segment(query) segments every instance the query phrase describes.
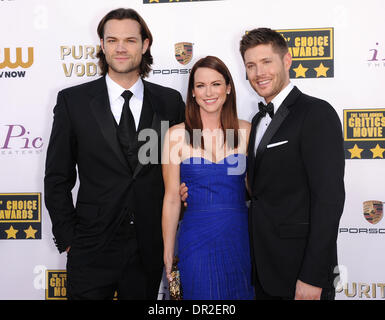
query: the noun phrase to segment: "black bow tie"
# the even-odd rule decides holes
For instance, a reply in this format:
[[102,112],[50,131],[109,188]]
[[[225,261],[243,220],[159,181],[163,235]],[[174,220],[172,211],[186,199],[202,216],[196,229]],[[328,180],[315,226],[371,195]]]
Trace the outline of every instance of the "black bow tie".
[[270,118],[273,118],[274,114],[274,106],[271,102],[266,105],[262,102],[260,102],[258,103],[259,111],[260,115],[261,113],[261,117],[263,117],[267,114],[265,113],[269,114]]

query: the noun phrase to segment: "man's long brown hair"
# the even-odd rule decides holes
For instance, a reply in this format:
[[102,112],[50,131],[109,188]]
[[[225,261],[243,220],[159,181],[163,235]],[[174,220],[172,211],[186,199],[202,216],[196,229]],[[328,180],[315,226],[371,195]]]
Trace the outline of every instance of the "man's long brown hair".
[[[141,77],[147,77],[151,69],[151,65],[153,62],[153,58],[151,54],[150,50],[153,40],[152,35],[146,23],[140,15],[133,9],[129,9],[119,8],[111,11],[104,16],[98,25],[97,32],[100,39],[104,39],[104,28],[107,21],[114,19],[118,20],[129,19],[133,20],[138,22],[140,26],[142,42],[146,39],[149,39],[149,45],[146,52],[143,54],[139,72]],[[97,54],[99,61],[98,63],[101,70],[101,73],[103,76],[107,74],[108,70],[108,64],[101,48]]]
[[201,147],[204,150],[204,143],[202,135],[198,141],[194,135],[193,129],[199,129],[198,132],[202,132],[203,128],[200,112],[200,107],[193,96],[193,92],[195,80],[194,77],[198,68],[210,68],[220,73],[224,77],[226,85],[230,85],[231,89],[222,108],[220,118],[221,126],[224,136],[224,143],[226,143],[226,129],[232,129],[234,133],[234,137],[233,141],[227,141],[229,147],[233,149],[238,147],[238,132],[239,126],[236,107],[236,93],[232,77],[230,72],[224,63],[218,58],[214,56],[208,56],[197,61],[192,68],[189,79],[185,115],[185,127],[190,139],[187,140],[193,148]]

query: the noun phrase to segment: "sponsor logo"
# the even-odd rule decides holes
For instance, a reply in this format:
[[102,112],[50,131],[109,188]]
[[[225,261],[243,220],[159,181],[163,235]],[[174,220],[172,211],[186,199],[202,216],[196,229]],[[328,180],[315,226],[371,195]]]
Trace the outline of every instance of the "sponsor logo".
[[[372,283],[356,282],[348,281],[349,277],[349,273],[347,267],[343,265],[338,265],[338,276],[334,280],[333,284],[334,284],[336,294],[344,295],[348,298],[369,299],[385,299],[385,283]],[[333,273],[336,273],[336,268]]]
[[184,65],[188,64],[191,60],[193,55],[193,44],[191,43],[185,42],[175,43],[175,56],[178,62]]
[[38,136],[32,135],[30,130],[26,129],[25,125],[17,124],[11,124],[0,127],[0,156],[15,155],[23,155],[38,154],[42,154],[43,142],[42,137]]
[[46,270],[46,300],[63,300],[67,299],[67,288],[66,290],[67,282],[67,274],[65,270]]
[[100,45],[74,45],[70,46],[60,46],[60,58],[63,62],[62,63],[63,72],[66,77],[89,77],[98,76],[100,72],[98,65],[98,60],[96,56],[97,53],[100,49]]
[[373,228],[367,228],[349,227],[342,227],[340,228],[339,229],[339,233],[344,234],[342,233],[355,234],[385,234],[385,228],[379,228],[381,229]]
[[[48,300],[67,300],[67,274],[66,270],[46,270],[46,286],[45,292],[46,290],[45,299]],[[113,300],[117,300],[117,292],[115,292]]]
[[368,222],[372,224],[376,224],[381,221],[381,220],[383,216],[383,203],[380,201],[370,200],[372,201],[365,201],[363,204],[363,213],[365,218]]
[[0,195],[0,240],[17,239],[41,239],[41,193],[4,193]]
[[160,3],[171,3],[188,2],[194,2],[211,1],[221,1],[219,0],[143,0],[143,4]]
[[[24,78],[26,74],[26,70],[13,70],[19,68],[24,69],[28,69],[33,65],[34,59],[34,47],[29,47],[25,49],[20,47],[14,48],[16,49],[6,48],[0,49],[0,78]],[[11,71],[7,70],[11,68]]]
[[385,109],[356,109],[344,110],[344,139],[345,159],[383,159],[385,150]]
[[373,48],[369,49],[368,56],[367,60],[366,60],[368,67],[372,68],[376,68],[385,67],[385,48],[383,48],[379,42],[376,42],[373,46]]
[[[379,223],[382,219],[383,215],[383,202],[378,200],[369,200],[363,202],[363,216],[367,222],[374,225]],[[339,234],[369,234],[373,235],[375,234],[379,235],[381,234],[385,234],[385,228],[372,228],[350,227],[339,227]]]
[[341,287],[336,289],[336,293],[344,294],[348,298],[371,299],[385,299],[385,283],[374,283],[352,282],[350,283],[346,283]]
[[[175,57],[178,62],[183,65],[186,65],[190,63],[193,57],[193,45],[195,44],[188,42],[179,42],[181,43],[176,43],[174,46],[174,51]],[[152,72],[153,75],[159,75],[164,76],[181,74],[179,75],[187,75],[191,72],[191,68],[186,68],[182,69],[176,68],[170,67],[172,68],[153,69]]]
[[189,74],[191,71],[191,69],[179,69],[173,68],[175,69],[156,69],[152,70],[153,75],[174,75],[178,74],[185,75]]
[[278,32],[284,37],[287,42],[293,61],[290,71],[290,78],[325,78],[334,77],[334,38],[333,36],[334,28],[316,28],[314,29],[303,29],[281,30],[275,30]]

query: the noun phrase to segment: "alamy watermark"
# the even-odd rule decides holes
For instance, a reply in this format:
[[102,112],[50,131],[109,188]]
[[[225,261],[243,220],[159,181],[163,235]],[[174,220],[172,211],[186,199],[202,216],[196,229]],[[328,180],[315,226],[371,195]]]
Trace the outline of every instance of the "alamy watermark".
[[[169,131],[169,121],[161,121],[161,141],[162,151],[161,164],[179,164],[186,159],[190,159],[192,164],[200,164],[202,159],[205,164],[222,164],[226,162],[229,166],[227,171],[228,175],[239,175],[244,173],[246,169],[246,157],[238,156],[241,154],[246,155],[246,148],[247,134],[246,129],[238,129],[238,147],[235,149],[231,147],[235,144],[235,129],[226,129],[224,133],[222,129],[193,129],[192,138],[184,128],[175,128]],[[145,142],[138,150],[138,160],[142,165],[153,164],[159,164],[159,139],[157,131],[151,128],[147,128],[141,130],[138,134],[138,141]],[[204,139],[204,148],[201,147],[202,136]],[[212,158],[215,153],[215,159]]]

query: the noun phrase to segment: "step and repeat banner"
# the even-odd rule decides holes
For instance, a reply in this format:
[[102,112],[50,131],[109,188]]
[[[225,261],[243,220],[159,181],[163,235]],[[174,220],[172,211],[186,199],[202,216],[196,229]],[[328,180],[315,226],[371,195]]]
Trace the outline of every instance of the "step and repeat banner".
[[[334,106],[340,118],[344,132],[346,167],[346,204],[339,228],[338,246],[341,275],[335,280],[338,300],[385,300],[385,220],[382,215],[385,198],[385,22],[383,18],[385,4],[383,0],[358,1],[326,0],[316,4],[305,0],[284,1],[230,0],[114,0],[106,1],[84,0],[0,0],[0,285],[0,299],[66,299],[66,254],[60,255],[54,245],[50,219],[44,204],[43,183],[45,159],[52,122],[57,92],[63,88],[93,80],[100,76],[96,55],[99,45],[96,29],[101,18],[109,11],[121,7],[130,7],[138,11],[146,21],[154,37],[152,49],[154,64],[148,80],[177,89],[185,99],[189,72],[195,61],[207,55],[219,56],[227,65],[233,76],[236,87],[239,118],[250,121],[256,111],[259,98],[249,86],[239,51],[239,42],[245,31],[259,27],[269,27],[279,31],[287,41],[294,60],[290,74],[293,83],[303,92],[326,100]],[[167,298],[165,281],[161,283],[159,299]]]

